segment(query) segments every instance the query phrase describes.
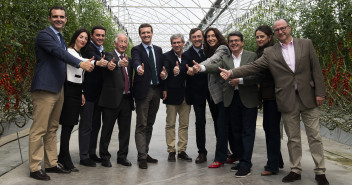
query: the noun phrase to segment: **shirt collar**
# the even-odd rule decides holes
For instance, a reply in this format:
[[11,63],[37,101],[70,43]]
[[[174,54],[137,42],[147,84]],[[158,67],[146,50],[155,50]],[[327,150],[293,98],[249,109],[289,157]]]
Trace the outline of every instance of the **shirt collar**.
[[193,46],[192,46],[194,50],[198,53],[201,48],[203,51],[203,44],[200,49],[198,49]]
[[146,49],[148,48],[149,45],[153,50],[153,48],[152,44],[148,45],[147,45],[142,42],[143,47]]
[[243,48],[238,57],[236,57],[232,52],[232,57],[235,59],[237,59],[242,56],[243,52]]
[[51,26],[50,27],[54,32],[57,36],[58,33],[61,33],[59,32],[54,28]]
[[291,35],[291,40],[287,45],[281,42],[279,42],[282,48],[287,48],[288,45],[293,45],[293,38]]
[[120,58],[121,54],[122,56],[124,56],[122,52],[122,54],[119,53],[115,48],[115,51],[118,57]]
[[91,39],[91,43],[98,49],[100,53],[102,53],[104,49],[103,45],[99,46],[97,46]]

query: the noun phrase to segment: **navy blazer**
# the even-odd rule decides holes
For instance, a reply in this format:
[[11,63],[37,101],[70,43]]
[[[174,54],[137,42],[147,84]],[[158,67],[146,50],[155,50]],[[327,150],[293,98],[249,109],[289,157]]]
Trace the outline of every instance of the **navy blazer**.
[[[85,72],[84,75],[83,87],[84,95],[86,100],[92,102],[96,101],[99,97],[101,91],[102,85],[102,68],[99,66],[96,66],[95,64],[93,72]],[[94,60],[98,61],[99,60],[103,57],[104,53],[100,53],[100,51],[90,42],[86,49],[86,50],[80,52],[82,53],[82,57],[90,59],[94,56]]]
[[[147,53],[145,49],[142,44],[141,44],[132,48],[131,52],[132,56],[132,61],[134,70],[137,71],[137,67],[143,63],[144,65],[144,74],[140,76],[136,72],[134,76],[133,87],[133,94],[136,99],[143,99],[147,96],[147,92],[148,92],[151,85],[152,73],[151,69],[151,65],[149,63],[149,58]],[[160,47],[153,45],[155,56],[156,65],[157,71],[157,75],[160,87],[163,87],[163,80],[161,80],[160,75],[163,66],[162,57],[162,50]],[[161,95],[162,97],[162,92]]]
[[61,43],[57,36],[52,29],[48,27],[37,34],[35,41],[36,67],[33,78],[30,91],[33,92],[37,90],[43,90],[55,93],[59,93],[64,83],[66,76],[66,63],[78,67],[81,61],[73,56],[61,47]]
[[[99,106],[109,108],[115,109],[119,107],[120,104],[123,97],[123,95],[125,80],[122,67],[118,67],[118,62],[120,59],[117,55],[115,51],[110,52],[112,53],[106,53],[106,58],[108,61],[112,60],[113,56],[115,58],[114,62],[116,65],[115,69],[111,71],[107,68],[103,69],[103,73],[102,74],[103,78],[102,89],[101,94],[99,100]],[[129,63],[127,67],[127,71],[129,80],[130,93],[131,92],[133,71],[131,59],[129,57]],[[134,109],[134,104],[132,96],[130,96],[131,108]]]
[[164,65],[169,69],[168,73],[168,77],[165,81],[164,88],[167,92],[167,98],[162,102],[165,104],[174,105],[178,105],[182,104],[183,100],[184,100],[186,91],[185,90],[186,70],[181,70],[183,69],[180,65],[185,66],[186,65],[181,62],[183,61],[179,62],[180,72],[177,76],[174,75],[173,70],[173,69],[176,65],[176,61],[178,61],[178,58],[173,50],[170,51],[165,53],[164,52],[163,57]]
[[[187,75],[186,80],[186,98],[187,104],[201,105],[205,105],[207,97],[209,96],[208,83],[208,74],[204,73],[198,73],[193,76],[191,76]],[[204,62],[203,61],[207,58],[201,59],[199,56],[192,46],[187,50],[187,51],[183,53],[182,58],[182,64],[188,64],[189,68],[190,67],[194,66],[193,61],[194,60],[198,63]]]

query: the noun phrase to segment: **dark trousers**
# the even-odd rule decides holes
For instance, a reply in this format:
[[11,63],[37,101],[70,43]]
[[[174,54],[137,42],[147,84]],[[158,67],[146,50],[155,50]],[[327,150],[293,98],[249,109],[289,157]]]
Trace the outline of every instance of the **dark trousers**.
[[265,170],[270,171],[276,174],[279,170],[279,166],[283,164],[283,160],[281,155],[280,146],[281,148],[280,133],[280,126],[281,114],[278,110],[277,105],[275,100],[270,100],[272,101],[264,101],[263,106],[263,126],[265,133],[266,137],[267,155],[267,163],[265,167]]
[[217,134],[218,130],[218,123],[219,109],[218,104],[215,104],[212,98],[209,96],[210,97],[206,100],[208,100],[208,104],[212,117],[214,124],[214,129],[216,137],[217,138],[218,136]]
[[81,117],[79,125],[79,147],[80,159],[83,160],[88,159],[89,157],[89,150],[90,140],[92,128],[92,117],[94,110],[94,102],[86,101],[84,106],[82,108],[81,113]]
[[98,141],[98,136],[101,126],[101,109],[99,105],[98,104],[98,98],[94,103],[94,108],[92,118],[92,129],[90,137],[89,154],[92,155],[96,154],[97,143]]
[[206,108],[206,104],[202,104],[204,105],[193,105],[194,110],[196,119],[195,125],[196,127],[196,142],[199,154],[207,154],[207,151],[205,146],[206,144],[206,136],[205,131],[206,121],[205,112]]
[[119,150],[117,153],[117,158],[125,159],[127,158],[128,150],[130,135],[131,121],[132,109],[130,101],[131,95],[124,95],[118,108],[114,109],[102,107],[102,118],[103,122],[102,126],[99,149],[99,154],[102,160],[109,160],[111,156],[108,150],[109,145],[114,127],[116,120],[117,120],[119,131],[118,135],[119,141]]
[[238,91],[236,90],[234,94],[232,102],[230,106],[230,111],[231,129],[234,135],[234,143],[237,145],[235,154],[240,154],[240,159],[239,168],[250,169],[252,166],[251,160],[253,151],[255,136],[256,123],[257,113],[257,107],[251,108],[247,108],[243,105]]
[[72,131],[74,127],[74,125],[62,125],[60,140],[60,152],[58,156],[58,162],[62,164],[63,164],[66,169],[73,169],[74,167],[73,163],[71,159],[69,148],[69,144],[71,136]]
[[138,153],[138,160],[145,159],[147,158],[147,155],[149,151],[149,146],[152,135],[153,127],[156,117],[157,112],[159,108],[160,100],[160,89],[157,85],[156,87],[152,86],[148,90],[147,95],[144,99],[135,99],[136,105],[136,112],[137,116],[136,121],[135,140]]
[[229,139],[228,135],[229,136],[230,113],[228,108],[224,107],[224,106],[223,102],[219,102],[221,103],[216,104],[218,108],[218,112],[217,127],[217,131],[216,146],[215,157],[214,161],[218,162],[225,163],[227,159],[227,148]]

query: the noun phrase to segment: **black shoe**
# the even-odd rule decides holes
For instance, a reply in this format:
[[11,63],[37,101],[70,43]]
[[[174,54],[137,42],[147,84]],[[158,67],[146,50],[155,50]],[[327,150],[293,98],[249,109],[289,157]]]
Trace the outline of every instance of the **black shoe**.
[[125,166],[132,166],[131,162],[127,159],[125,158],[118,158],[117,161],[117,163],[122,165]]
[[45,172],[48,173],[70,173],[71,171],[66,169],[59,163],[57,163],[57,165],[53,167],[49,168],[45,168]]
[[199,154],[195,161],[196,164],[199,164],[207,161],[207,157],[206,154]]
[[288,175],[283,178],[282,181],[283,182],[287,183],[288,182],[293,182],[297,180],[301,180],[301,175],[291,171]]
[[176,152],[170,152],[168,156],[168,161],[171,162],[175,162],[176,161],[175,154],[176,156]]
[[318,183],[318,185],[329,185],[329,183],[326,178],[325,174],[320,174],[322,175],[317,175],[316,174],[315,179]]
[[103,165],[101,166],[108,167],[112,167],[112,165],[110,161],[111,160],[102,160],[101,164]]
[[96,164],[92,159],[88,158],[87,159],[81,160],[80,161],[80,165],[86,166],[89,167],[96,167]]
[[237,178],[242,178],[250,175],[251,174],[251,170],[249,169],[239,168],[235,175],[236,175]]
[[80,170],[75,167],[74,167],[69,170],[72,172],[80,172],[78,171]]
[[142,160],[138,160],[138,164],[140,169],[147,169],[148,168],[147,161],[146,159],[140,159]]
[[98,163],[101,163],[102,161],[101,157],[100,159],[96,154],[90,154],[89,157],[90,155],[90,160],[91,158],[94,162]]
[[235,166],[231,167],[231,171],[233,172],[237,172],[239,169],[239,165],[237,163]]
[[178,153],[177,158],[185,161],[191,162],[192,161],[192,157],[191,159],[183,150],[182,152]]
[[30,172],[30,177],[31,177],[38,180],[43,180],[47,181],[50,180],[50,176],[49,176],[41,169],[39,170],[34,172]]
[[151,157],[152,156],[147,155],[147,157],[146,161],[149,163],[158,163],[158,160]]

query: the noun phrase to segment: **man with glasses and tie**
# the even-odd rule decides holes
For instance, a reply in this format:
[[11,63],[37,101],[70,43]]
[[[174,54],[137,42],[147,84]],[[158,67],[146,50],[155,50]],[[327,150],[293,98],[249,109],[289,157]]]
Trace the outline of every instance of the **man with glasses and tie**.
[[112,134],[116,120],[118,125],[119,131],[118,137],[119,141],[119,150],[117,153],[117,163],[126,166],[131,166],[131,162],[127,158],[129,143],[132,111],[134,108],[133,98],[131,93],[132,81],[132,76],[133,72],[131,60],[125,53],[128,47],[128,39],[126,35],[122,33],[118,33],[114,41],[115,50],[110,53],[106,53],[106,58],[109,62],[108,65],[108,69],[103,69],[102,88],[101,94],[99,100],[99,105],[102,110],[102,127],[100,140],[99,153],[102,160],[102,166],[106,167],[110,167],[112,166],[110,161],[111,155],[108,150]]
[[288,147],[291,172],[281,180],[284,182],[293,182],[301,179],[301,174],[302,170],[301,163],[302,154],[300,120],[303,122],[313,160],[316,166],[314,170],[315,174],[315,179],[319,185],[328,185],[329,183],[326,178],[325,173],[326,169],[324,160],[322,139],[320,135],[319,112],[318,107],[323,104],[326,92],[321,68],[314,48],[311,40],[307,39],[299,39],[291,37],[291,27],[285,19],[279,19],[275,21],[273,26],[275,35],[280,42],[264,50],[262,57],[255,61],[247,65],[231,70],[226,70],[222,69],[221,76],[225,79],[243,77],[261,72],[266,69],[269,69],[275,81],[275,87],[276,99],[279,111],[281,112],[285,130],[288,137]]
[[147,169],[148,167],[147,163],[156,163],[159,161],[148,155],[150,142],[152,135],[153,127],[156,117],[162,95],[163,82],[167,77],[167,73],[165,68],[162,63],[162,49],[152,43],[153,30],[151,24],[144,23],[139,26],[139,35],[143,43],[132,48],[131,52],[132,56],[132,61],[133,67],[136,72],[133,83],[133,94],[136,104],[136,112],[137,116],[136,121],[135,140],[138,153],[138,160],[139,168],[143,169]]
[[[91,62],[93,58],[86,61],[82,61],[71,55],[66,49],[66,45],[62,35],[62,31],[67,21],[66,10],[61,6],[58,5],[51,8],[49,12],[48,20],[51,26],[39,32],[36,37],[35,41],[36,67],[33,78],[31,88],[31,92],[33,107],[33,121],[29,133],[29,161],[30,177],[40,180],[50,180],[50,177],[45,173],[70,173],[70,171],[65,169],[58,161],[56,132],[58,128],[60,116],[64,100],[63,91],[63,86],[66,76],[66,63],[86,71],[91,71],[95,68]],[[45,172],[41,168],[41,162],[44,157],[44,162]]]

